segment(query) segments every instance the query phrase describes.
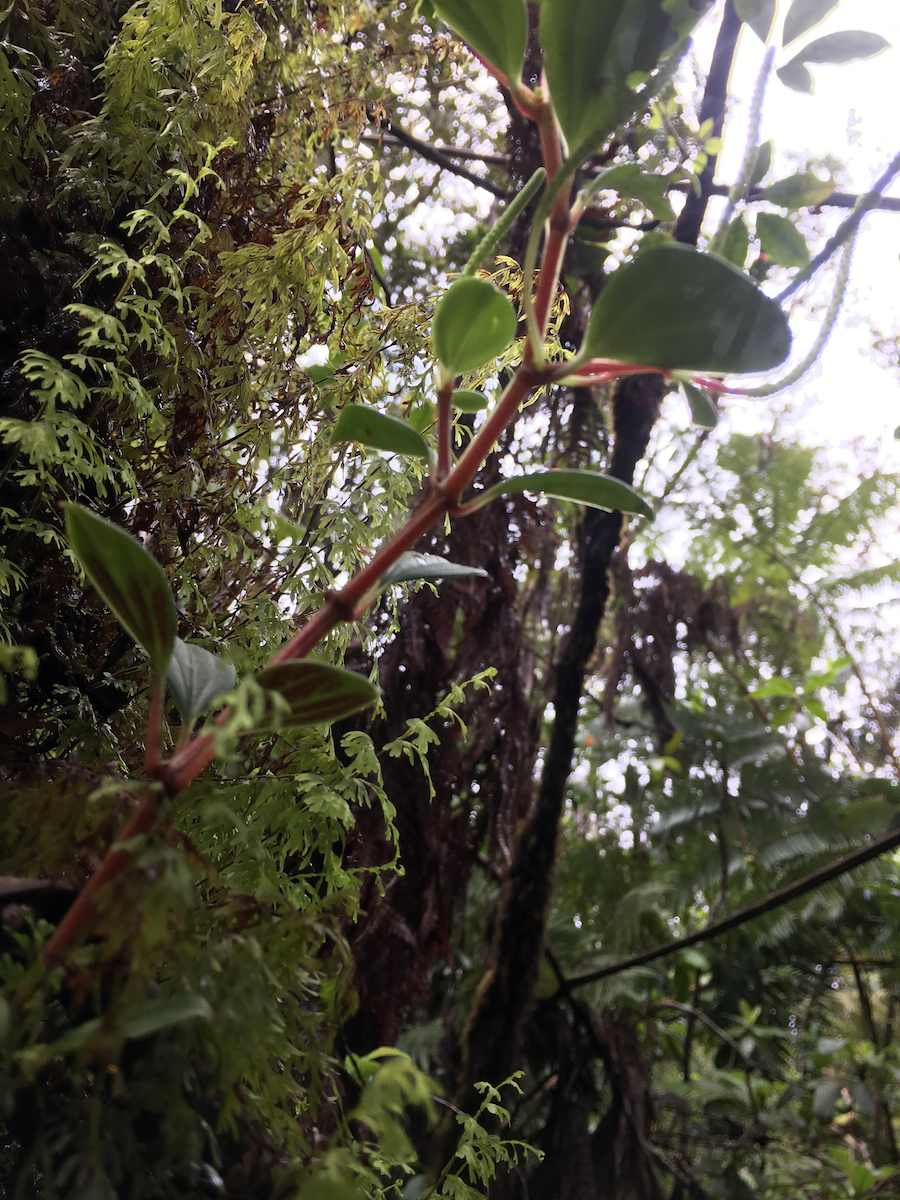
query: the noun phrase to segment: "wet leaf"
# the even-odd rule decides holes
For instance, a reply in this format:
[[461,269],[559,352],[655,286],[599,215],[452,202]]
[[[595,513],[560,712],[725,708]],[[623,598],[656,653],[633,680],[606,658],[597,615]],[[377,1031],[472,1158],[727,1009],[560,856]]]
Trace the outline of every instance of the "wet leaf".
[[396,563],[383,574],[379,582],[382,588],[398,583],[425,580],[438,580],[457,577],[474,576],[487,577],[487,572],[480,568],[454,563],[439,556],[414,552],[408,552],[400,556]]
[[435,312],[432,333],[435,356],[449,378],[481,367],[499,356],[514,338],[517,321],[515,311],[508,297],[486,280],[473,277],[464,277],[454,282],[441,299]]
[[756,234],[763,252],[776,264],[789,268],[804,267],[809,262],[810,254],[804,238],[795,225],[785,217],[768,213],[758,213],[756,221]]
[[452,394],[452,403],[460,412],[471,414],[486,410],[489,406],[489,399],[482,393],[477,391],[462,389],[455,389]]
[[721,246],[720,255],[739,269],[743,268],[747,255],[750,240],[749,231],[743,217],[739,215],[729,224],[727,232]]
[[592,310],[584,346],[591,356],[667,369],[738,373],[768,370],[782,362],[790,352],[791,336],[786,317],[778,305],[763,294],[747,276],[717,257],[671,243],[645,252],[610,276]]
[[762,190],[760,198],[790,210],[814,206],[821,203],[831,195],[834,190],[834,180],[823,180],[807,171],[777,181]]
[[236,675],[235,667],[200,646],[176,638],[167,674],[167,683],[184,722],[191,722],[206,711],[215,699],[229,690],[234,686]]
[[807,32],[822,21],[828,15],[838,7],[839,0],[793,0],[784,22],[782,44],[786,46]]
[[693,424],[708,429],[716,428],[719,419],[718,413],[707,392],[684,380],[681,385],[689,405]]
[[288,709],[279,711],[273,704],[270,719],[260,726],[261,730],[331,722],[353,713],[375,701],[378,695],[377,689],[363,676],[314,659],[303,659],[275,664],[258,673],[256,680],[264,688],[278,693],[287,703]]
[[428,459],[430,455],[429,447],[422,436],[408,423],[363,405],[349,404],[342,409],[331,435],[332,443],[355,441],[367,447],[389,453],[398,453],[410,457]]
[[176,635],[176,609],[170,586],[162,568],[143,546],[127,532],[78,505],[72,503],[65,505],[67,536],[73,554],[88,578],[127,631],[148,655],[155,677],[160,678],[166,674]]
[[454,29],[476,53],[503,72],[511,83],[520,78],[525,55],[527,36],[527,13],[522,0],[433,0],[434,9],[443,20]]
[[735,11],[742,21],[748,25],[762,42],[766,43],[771,33],[777,11],[777,0],[734,0]]
[[609,476],[584,470],[549,470],[505,480],[486,491],[479,498],[479,507],[500,496],[527,492],[580,503],[607,511],[619,511],[653,518],[653,510],[638,492],[619,480]]

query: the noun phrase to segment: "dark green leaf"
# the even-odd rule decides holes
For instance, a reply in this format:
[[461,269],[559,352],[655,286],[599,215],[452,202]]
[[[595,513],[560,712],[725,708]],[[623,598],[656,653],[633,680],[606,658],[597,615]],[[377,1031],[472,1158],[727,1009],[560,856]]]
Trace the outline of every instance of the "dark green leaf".
[[[867,1117],[874,1117],[876,1112],[876,1105],[874,1097],[864,1082],[858,1080],[850,1090],[854,1108]],[[869,1179],[867,1186],[870,1186],[873,1179]]]
[[776,264],[790,268],[805,266],[809,261],[809,252],[805,240],[799,230],[789,219],[775,214],[759,213],[756,222],[756,234],[763,252]]
[[383,588],[395,583],[426,580],[437,580],[456,577],[473,576],[487,577],[487,572],[480,568],[454,563],[439,556],[414,552],[408,552],[400,556],[396,563],[383,574],[378,584]]
[[742,21],[746,23],[763,43],[767,42],[773,26],[777,10],[777,0],[734,0],[735,11]]
[[761,191],[761,198],[790,210],[814,206],[821,203],[831,195],[834,190],[834,183],[831,179],[824,181],[810,173],[806,172],[797,174],[775,182]]
[[821,21],[838,6],[839,0],[793,0],[784,23],[782,45],[786,46],[807,32]]
[[206,711],[215,699],[232,688],[236,678],[236,672],[233,666],[201,647],[176,637],[167,675],[167,682],[177,706],[185,722],[190,722]]
[[776,74],[783,84],[793,90],[805,94],[813,95],[814,83],[811,72],[799,61],[793,60],[781,68],[777,69]]
[[832,1118],[835,1106],[840,1096],[843,1085],[842,1080],[832,1079],[825,1079],[816,1086],[813,1097],[813,1109],[815,1116],[821,1120],[828,1121]]
[[397,453],[412,457],[428,459],[430,454],[428,446],[423,437],[410,424],[363,405],[350,404],[345,406],[341,411],[331,436],[332,443],[355,441],[367,447],[390,453]]
[[489,401],[483,393],[477,391],[462,389],[455,389],[452,394],[452,403],[460,412],[472,414],[482,411],[489,407]]
[[729,225],[720,250],[720,255],[739,269],[743,268],[746,258],[750,240],[749,231],[742,215],[738,215]]
[[272,705],[271,718],[258,728],[265,729],[331,722],[353,713],[375,701],[378,694],[377,689],[363,676],[317,660],[304,659],[280,663],[266,668],[255,677],[263,688],[277,692],[288,703],[288,711],[278,711]]
[[692,420],[694,424],[707,429],[714,429],[718,423],[718,413],[707,392],[684,380],[681,384],[690,408]]
[[890,47],[890,43],[880,35],[858,30],[834,32],[810,42],[793,60],[808,63],[842,64],[872,57]]
[[591,356],[667,369],[739,373],[768,370],[782,362],[789,353],[791,341],[789,325],[780,307],[760,291],[749,278],[721,259],[673,243],[647,251],[611,275],[593,308],[584,345]]
[[433,6],[438,15],[460,35],[476,53],[503,72],[511,84],[519,79],[524,60],[527,37],[527,15],[523,0],[450,0],[433,0]]
[[89,579],[123,626],[148,655],[155,677],[165,677],[176,635],[176,611],[173,596],[163,569],[138,541],[123,530],[78,505],[66,504],[66,524],[68,541],[75,557]]
[[652,518],[653,510],[637,491],[613,477],[584,470],[550,470],[505,480],[484,492],[479,498],[480,506],[500,496],[529,492],[575,502],[605,510],[636,514]]
[[762,180],[771,168],[774,154],[774,143],[771,139],[758,147],[757,158],[748,185],[751,189],[759,185]]
[[464,372],[478,369],[499,356],[514,338],[517,323],[515,311],[508,297],[486,280],[473,277],[464,277],[454,282],[441,299],[435,312],[432,332],[434,352],[446,375],[451,378]]
[[634,76],[647,76],[656,68],[662,55],[686,35],[702,14],[686,4],[676,5],[670,0],[542,0],[540,19],[540,41],[544,51],[544,67],[557,116],[571,153],[583,157],[635,111],[638,100],[631,86]]
[[212,1009],[205,999],[196,995],[173,996],[147,1000],[140,1009],[127,1015],[123,1023],[123,1031],[126,1038],[142,1038],[189,1019],[202,1018],[208,1019],[212,1017]]
[[622,197],[637,199],[659,220],[669,221],[674,219],[674,212],[665,193],[668,182],[665,176],[643,173],[638,163],[624,163],[606,169],[592,182],[591,193],[607,188],[615,191]]
[[863,31],[851,30],[826,35],[811,42],[783,67],[777,73],[784,83],[795,90],[812,93],[814,80],[804,64],[813,63],[841,64],[872,57],[891,45],[879,35]]

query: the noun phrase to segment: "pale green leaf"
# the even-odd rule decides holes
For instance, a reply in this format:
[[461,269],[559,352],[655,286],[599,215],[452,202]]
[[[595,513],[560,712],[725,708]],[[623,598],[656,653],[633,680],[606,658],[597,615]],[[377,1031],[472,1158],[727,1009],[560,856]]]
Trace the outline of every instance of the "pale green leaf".
[[756,234],[763,252],[774,262],[782,267],[793,268],[805,266],[809,261],[809,251],[804,238],[797,227],[787,218],[772,213],[758,213],[756,221]]

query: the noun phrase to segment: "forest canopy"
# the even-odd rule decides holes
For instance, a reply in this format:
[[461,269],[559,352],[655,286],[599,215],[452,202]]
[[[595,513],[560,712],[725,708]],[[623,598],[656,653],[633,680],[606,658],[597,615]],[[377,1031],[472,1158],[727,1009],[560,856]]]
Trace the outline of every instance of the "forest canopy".
[[[900,687],[896,665],[898,475],[859,439],[836,459],[792,419],[791,399],[841,322],[855,243],[892,214],[900,156],[873,164],[870,191],[841,191],[841,163],[761,140],[762,111],[785,89],[812,94],[817,72],[861,60],[882,71],[887,40],[833,0],[391,0],[12,0],[0,10],[0,984],[0,1184],[11,1197],[84,1198],[631,1200],[870,1196],[900,1192],[897,920]],[[752,96],[728,98],[728,77],[748,40],[766,47]],[[741,110],[747,146],[730,178],[720,157]],[[896,363],[896,339],[881,335],[875,354]],[[755,433],[731,419],[755,407]]]

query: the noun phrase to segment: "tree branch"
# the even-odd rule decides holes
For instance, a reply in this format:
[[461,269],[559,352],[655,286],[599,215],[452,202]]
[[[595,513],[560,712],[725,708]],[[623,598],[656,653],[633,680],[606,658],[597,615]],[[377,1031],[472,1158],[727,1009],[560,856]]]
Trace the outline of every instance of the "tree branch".
[[[426,146],[429,150],[448,158],[483,162],[495,165],[508,166],[511,160],[511,156],[507,154],[475,151],[470,149],[444,146],[439,147],[432,144],[422,142],[421,146]],[[384,145],[390,147],[406,146],[395,134],[377,134],[365,133],[360,136],[360,141],[373,145]]]
[[693,933],[599,968],[569,978],[566,982],[567,987],[578,987],[610,977],[637,966],[645,965],[683,949],[709,940],[779,908],[807,893],[900,846],[900,830],[895,829],[874,839],[866,846],[843,857],[783,888],[762,898],[715,923]]
[[513,194],[489,180],[481,178],[466,168],[454,162],[444,151],[418,139],[404,130],[393,121],[389,120],[383,125],[386,131],[400,143],[426,160],[454,174],[487,191],[498,198],[506,200]]

